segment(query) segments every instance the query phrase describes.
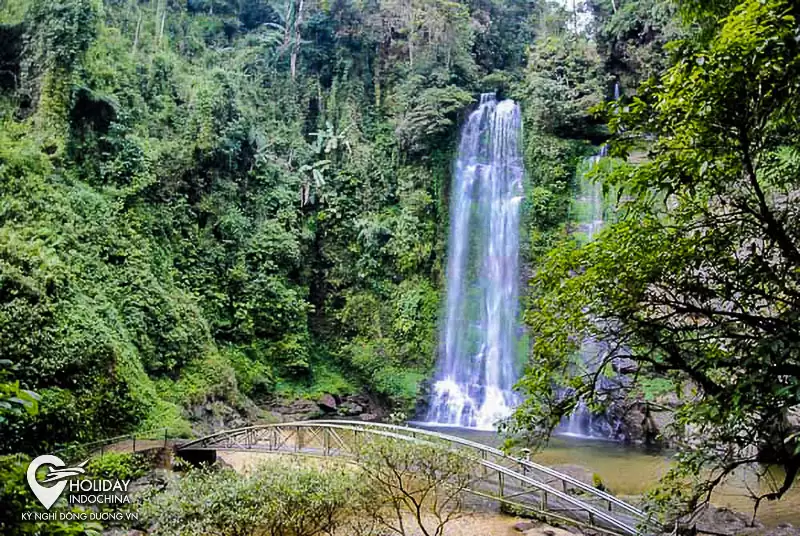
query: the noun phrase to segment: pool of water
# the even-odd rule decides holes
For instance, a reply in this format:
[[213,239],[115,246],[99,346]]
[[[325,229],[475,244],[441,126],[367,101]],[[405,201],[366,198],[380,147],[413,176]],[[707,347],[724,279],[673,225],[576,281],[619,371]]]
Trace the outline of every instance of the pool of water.
[[[649,452],[641,448],[623,445],[614,442],[562,436],[554,436],[546,448],[532,456],[533,461],[549,466],[578,465],[600,476],[603,482],[615,495],[622,496],[640,495],[650,489],[667,470],[670,464],[670,454]],[[714,504],[751,515],[753,506],[748,490],[769,490],[769,482],[763,481],[759,482],[754,472],[743,472],[732,477],[711,497]],[[782,523],[800,524],[800,485],[796,485],[779,501],[761,502],[758,519],[767,526],[772,527]],[[452,427],[438,427],[434,430],[497,447],[503,442],[497,433]]]

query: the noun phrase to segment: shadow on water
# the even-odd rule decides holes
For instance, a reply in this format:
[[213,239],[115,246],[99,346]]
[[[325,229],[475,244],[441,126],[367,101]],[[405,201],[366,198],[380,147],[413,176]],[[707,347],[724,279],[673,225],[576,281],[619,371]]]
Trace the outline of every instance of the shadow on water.
[[[651,452],[639,447],[609,441],[557,435],[553,437],[545,448],[532,456],[533,461],[553,468],[577,466],[586,470],[587,474],[597,474],[610,491],[621,498],[642,494],[654,486],[658,480],[669,468],[671,452]],[[711,498],[715,505],[752,515],[753,504],[748,490],[769,491],[770,482],[766,480],[759,481],[754,471],[742,471],[730,478]],[[800,485],[796,485],[781,501],[763,501],[759,509],[758,519],[766,526],[771,527],[784,523],[800,524]],[[502,444],[502,438],[494,432],[452,427],[417,425],[421,428],[429,429],[499,448]],[[779,480],[780,475],[773,471],[773,482]]]

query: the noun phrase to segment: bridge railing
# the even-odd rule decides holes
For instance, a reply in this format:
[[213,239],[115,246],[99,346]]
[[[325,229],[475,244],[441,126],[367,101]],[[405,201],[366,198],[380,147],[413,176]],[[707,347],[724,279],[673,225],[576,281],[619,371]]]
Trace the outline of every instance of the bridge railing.
[[78,461],[84,458],[96,456],[102,456],[109,452],[126,453],[133,453],[160,447],[165,448],[172,444],[177,438],[170,434],[170,428],[155,428],[107,438],[100,440],[84,443],[67,445],[51,453],[67,461]]

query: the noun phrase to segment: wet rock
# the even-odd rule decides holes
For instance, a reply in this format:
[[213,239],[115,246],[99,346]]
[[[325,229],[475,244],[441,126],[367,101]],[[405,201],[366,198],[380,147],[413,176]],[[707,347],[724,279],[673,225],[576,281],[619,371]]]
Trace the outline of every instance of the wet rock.
[[513,529],[519,532],[526,532],[539,526],[539,523],[527,521],[523,521],[525,522],[520,522],[513,525]]
[[373,413],[364,413],[358,416],[361,421],[368,422],[374,422],[379,420],[379,416]]
[[333,395],[327,393],[323,394],[317,402],[317,404],[323,411],[328,412],[335,412],[337,409],[337,404],[336,400]]

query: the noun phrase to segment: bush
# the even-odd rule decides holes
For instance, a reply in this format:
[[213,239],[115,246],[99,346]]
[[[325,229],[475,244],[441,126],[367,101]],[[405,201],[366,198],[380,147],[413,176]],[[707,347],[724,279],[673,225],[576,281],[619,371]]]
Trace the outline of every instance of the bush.
[[217,470],[206,468],[190,470],[184,477],[169,482],[165,491],[144,502],[141,512],[153,535],[180,535],[215,534],[221,536],[243,536],[259,534],[279,534],[283,536],[310,536],[323,532],[329,533],[342,524],[354,513],[351,509],[353,497],[366,496],[366,491],[354,470],[346,468],[318,468],[289,463],[272,463],[258,467],[247,475],[241,475],[231,470]]
[[89,475],[97,478],[127,480],[131,480],[142,477],[147,473],[149,468],[145,459],[132,453],[121,453],[109,452],[100,457],[92,459],[87,466],[86,470]]

